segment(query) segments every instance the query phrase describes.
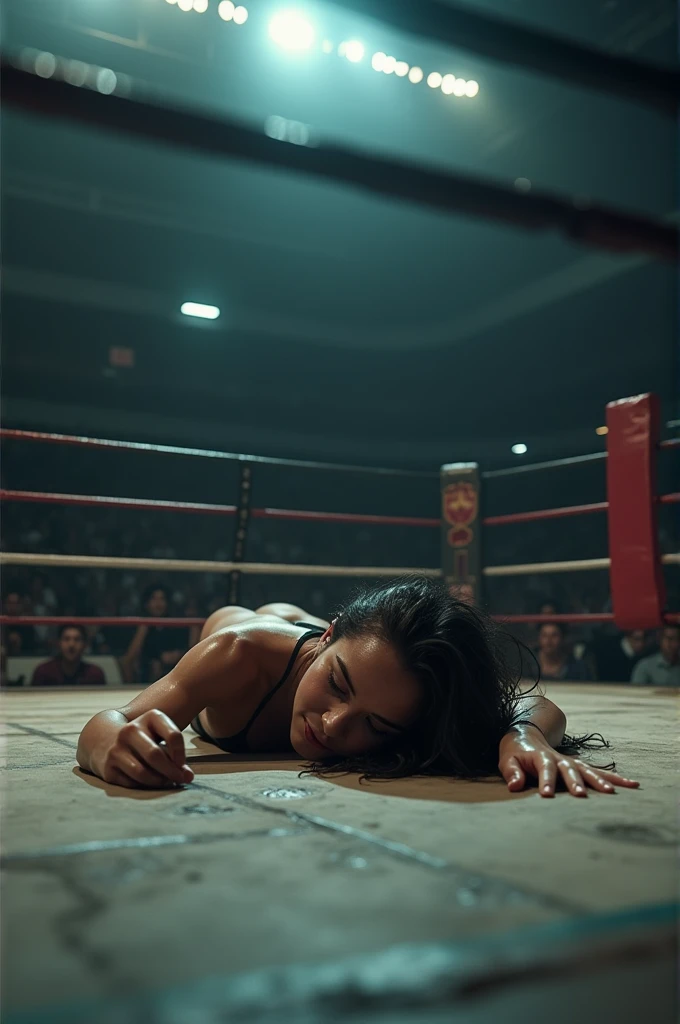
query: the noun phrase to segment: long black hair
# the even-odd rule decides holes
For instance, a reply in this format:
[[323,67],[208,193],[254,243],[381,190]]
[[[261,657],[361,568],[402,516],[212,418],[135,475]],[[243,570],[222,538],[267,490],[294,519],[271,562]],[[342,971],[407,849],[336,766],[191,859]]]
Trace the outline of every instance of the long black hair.
[[[418,775],[445,775],[471,778],[498,774],[498,748],[502,737],[527,711],[519,706],[519,700],[539,687],[538,667],[532,653],[486,614],[452,596],[443,584],[421,576],[408,576],[361,591],[337,614],[332,639],[377,636],[396,651],[404,667],[416,678],[422,690],[423,707],[416,725],[388,746],[365,755],[310,763],[301,774],[324,775],[358,773],[365,779],[384,779]],[[565,736],[557,750],[572,755],[584,750],[610,746],[599,733],[577,737]],[[520,690],[526,656],[533,659],[535,682],[529,690]]]

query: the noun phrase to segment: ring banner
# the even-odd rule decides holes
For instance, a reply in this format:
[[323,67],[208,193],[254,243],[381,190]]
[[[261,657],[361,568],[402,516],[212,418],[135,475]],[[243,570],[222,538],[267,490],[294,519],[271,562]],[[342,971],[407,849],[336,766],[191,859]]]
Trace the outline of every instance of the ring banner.
[[480,498],[480,476],[478,463],[455,463],[441,466],[442,521],[442,569],[445,582],[450,592],[461,599],[479,605],[482,600],[482,570]]
[[[241,466],[239,495],[232,561],[238,563],[244,561],[250,515],[250,511],[252,487],[252,467],[244,461]],[[240,579],[241,575],[240,571],[234,570],[230,575],[229,604],[239,604]]]

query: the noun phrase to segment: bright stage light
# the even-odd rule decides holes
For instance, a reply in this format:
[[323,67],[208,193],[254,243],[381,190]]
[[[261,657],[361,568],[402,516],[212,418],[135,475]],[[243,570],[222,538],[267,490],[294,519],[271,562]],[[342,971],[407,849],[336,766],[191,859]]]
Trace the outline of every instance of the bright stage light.
[[67,64],[64,74],[64,79],[73,86],[83,86],[86,81],[88,73],[88,65],[81,61],[73,60]]
[[445,95],[449,95],[453,93],[456,81],[455,76],[451,74],[447,74],[442,78],[441,89]]
[[181,307],[181,313],[185,315],[204,319],[213,320],[217,319],[220,314],[220,309],[215,306],[192,302],[184,302]]
[[296,11],[283,11],[273,17],[269,25],[269,33],[272,40],[283,48],[292,51],[302,51],[310,48],[314,40],[314,29],[312,25],[303,15]]
[[442,75],[438,72],[431,72],[427,78],[427,82],[428,86],[434,89],[441,87],[442,81]]
[[96,75],[96,85],[97,89],[101,94],[110,95],[116,90],[117,84],[117,77],[111,69],[101,68]]
[[248,10],[243,6],[237,6],[234,11],[233,18],[235,24],[240,25],[244,24],[248,18]]
[[598,426],[595,431],[598,436],[604,436],[608,434],[608,426]]
[[385,59],[384,64],[382,69],[385,74],[391,74],[395,71],[397,62],[395,57],[387,55]]
[[347,60],[353,63],[359,63],[363,58],[365,53],[365,49],[362,43],[357,40],[352,40],[344,43],[344,50],[343,54]]
[[419,66],[415,66],[410,69],[408,76],[409,80],[414,84],[420,83],[423,79],[424,75],[422,70]]
[[57,67],[57,62],[55,57],[52,53],[46,52],[42,52],[35,58],[34,69],[35,73],[40,77],[45,79],[49,79],[55,74]]
[[193,0],[193,6],[194,10],[198,13],[205,13],[209,7],[208,0]]
[[465,91],[467,86],[467,82],[463,79],[457,78],[454,83],[452,91],[456,97],[461,97],[465,95]]
[[397,61],[395,67],[395,74],[399,77],[404,77],[408,74],[409,66],[407,62],[403,61]]
[[191,11],[193,8],[193,0],[178,0],[178,6],[182,11],[187,12]]
[[326,39],[322,43],[322,51],[326,54],[331,54],[333,51],[333,44],[330,40]]
[[465,95],[470,98],[474,98],[479,92],[479,85],[475,80],[471,80],[466,83],[465,90]]
[[232,0],[221,0],[218,7],[218,13],[221,18],[226,21],[230,21],[234,18],[235,6]]
[[385,62],[387,58],[387,56],[383,51],[379,51],[373,54],[372,61],[372,67],[375,71],[382,72],[384,69]]
[[513,454],[520,455],[527,453],[527,445],[523,443],[519,443],[513,445],[511,449]]

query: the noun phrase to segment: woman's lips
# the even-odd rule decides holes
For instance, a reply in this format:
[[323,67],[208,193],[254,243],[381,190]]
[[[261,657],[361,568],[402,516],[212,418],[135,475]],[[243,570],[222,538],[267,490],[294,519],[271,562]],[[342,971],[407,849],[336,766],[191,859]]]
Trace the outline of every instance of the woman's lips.
[[312,743],[322,749],[328,749],[325,744],[320,741],[316,736],[305,718],[305,735],[308,741]]

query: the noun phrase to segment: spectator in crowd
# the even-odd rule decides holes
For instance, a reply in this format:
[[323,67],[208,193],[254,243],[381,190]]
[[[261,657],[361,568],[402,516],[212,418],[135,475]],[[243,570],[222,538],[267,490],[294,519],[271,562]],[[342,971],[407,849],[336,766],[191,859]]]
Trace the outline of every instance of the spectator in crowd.
[[[36,649],[36,636],[33,627],[12,624],[2,628],[2,647],[6,657],[13,657],[30,654]],[[3,614],[9,616],[20,616],[31,614],[32,610],[27,599],[18,588],[11,587],[6,594],[3,603]]]
[[101,668],[82,660],[86,644],[86,631],[81,625],[63,625],[59,631],[57,656],[37,666],[33,674],[31,686],[60,686],[81,685],[92,686],[105,685],[105,678]]
[[632,630],[616,636],[605,634],[599,636],[594,643],[594,653],[597,666],[598,677],[601,681],[614,682],[630,682],[633,670],[638,663],[645,655],[647,648],[646,636],[644,630]]
[[663,686],[680,686],[680,625],[666,625],[660,632],[658,653],[649,656],[641,659],[634,668],[631,679],[632,683],[638,685]]
[[[40,571],[32,577],[30,585],[30,595],[32,614],[46,617],[56,614],[58,602],[54,591],[49,585],[47,576]],[[52,649],[49,643],[50,633],[50,626],[41,625],[34,628],[36,638],[40,649]]]
[[587,681],[589,677],[588,667],[584,662],[574,659],[569,655],[565,627],[560,623],[543,623],[539,631],[537,657],[541,672],[541,679],[545,681]]
[[[189,646],[188,629],[161,626],[138,626],[126,653],[121,660],[121,668],[126,682],[147,684],[155,681],[176,665]],[[167,615],[170,595],[168,588],[161,584],[153,584],[146,589],[142,600],[144,615],[161,619]]]

